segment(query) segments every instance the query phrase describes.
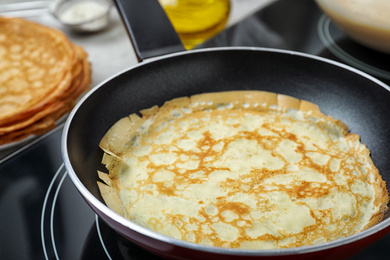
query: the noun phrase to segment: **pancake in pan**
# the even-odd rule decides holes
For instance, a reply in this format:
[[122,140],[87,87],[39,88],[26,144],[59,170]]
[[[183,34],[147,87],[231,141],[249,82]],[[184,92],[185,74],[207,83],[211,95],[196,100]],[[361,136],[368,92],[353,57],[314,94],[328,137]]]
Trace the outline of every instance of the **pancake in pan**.
[[323,114],[315,104],[288,96],[260,91],[235,91],[231,92],[211,93],[176,99],[140,112],[143,116],[133,114],[118,121],[101,140],[100,146],[105,152],[102,162],[109,170],[108,174],[99,172],[99,187],[106,204],[117,213],[142,226],[171,237],[201,244],[229,248],[262,249],[288,248],[318,244],[348,236],[365,229],[381,221],[386,211],[389,198],[386,186],[370,157],[370,151],[361,143],[359,135],[350,133],[344,123]]

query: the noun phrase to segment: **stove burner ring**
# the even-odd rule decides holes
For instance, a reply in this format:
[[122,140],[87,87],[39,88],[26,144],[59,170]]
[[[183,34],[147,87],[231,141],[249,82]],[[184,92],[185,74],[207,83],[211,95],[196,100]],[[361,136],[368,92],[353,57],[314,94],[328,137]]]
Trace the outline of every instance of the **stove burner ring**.
[[[56,259],[59,259],[58,253],[56,245],[54,236],[53,219],[55,206],[59,190],[67,174],[64,170],[64,163],[58,169],[51,182],[46,193],[42,209],[41,220],[41,238],[42,246],[45,257],[45,259],[49,259],[49,255],[48,250],[49,245],[46,244],[45,237],[45,224],[46,222],[45,215],[49,214],[50,218],[49,219],[50,235],[50,239],[52,243],[53,254],[55,255]],[[60,178],[60,182],[57,187],[54,193],[52,200],[50,199],[52,191],[55,187],[55,183],[58,178]],[[50,209],[48,208],[51,203],[51,208],[49,213],[45,213]]]
[[[46,193],[42,208],[41,219],[41,238],[42,248],[44,253],[45,259],[51,259],[49,250],[50,245],[52,249],[52,253],[56,259],[60,259],[57,248],[55,240],[54,231],[54,226],[55,210],[58,196],[65,180],[68,175],[63,163],[61,164],[50,183],[50,184]],[[98,216],[95,213],[95,222],[97,234],[102,247],[108,259],[111,260],[112,258],[106,246],[101,233]],[[47,242],[45,237],[45,233],[50,233],[50,239],[47,239],[52,243]]]
[[320,18],[318,22],[317,29],[320,40],[329,51],[338,58],[352,66],[364,71],[375,76],[380,77],[384,79],[390,79],[390,73],[386,71],[373,66],[366,63],[356,58],[351,55],[337,44],[333,39],[330,29],[331,20],[327,15],[323,14]]
[[95,220],[97,233],[103,249],[106,254],[106,256],[107,256],[109,260],[112,260],[112,257],[111,257],[109,252],[106,246],[101,233],[101,229],[100,228],[98,215],[95,214]]

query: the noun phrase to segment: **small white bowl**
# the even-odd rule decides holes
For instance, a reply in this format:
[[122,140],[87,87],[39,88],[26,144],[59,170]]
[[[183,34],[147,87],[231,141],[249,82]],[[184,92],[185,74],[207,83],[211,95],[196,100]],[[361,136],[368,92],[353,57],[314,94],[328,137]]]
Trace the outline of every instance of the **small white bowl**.
[[390,0],[376,0],[372,1],[362,0],[315,0],[320,7],[334,23],[352,39],[365,46],[385,53],[390,53]]
[[71,29],[75,31],[82,32],[94,32],[99,31],[103,29],[108,25],[109,21],[110,10],[112,6],[111,0],[54,0],[50,6],[50,10],[53,15],[62,25]]

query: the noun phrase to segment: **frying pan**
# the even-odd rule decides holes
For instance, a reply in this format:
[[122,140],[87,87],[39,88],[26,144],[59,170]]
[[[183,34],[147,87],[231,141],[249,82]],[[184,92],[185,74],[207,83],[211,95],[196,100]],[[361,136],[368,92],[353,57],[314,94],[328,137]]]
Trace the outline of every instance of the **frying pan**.
[[[382,222],[366,230],[346,238],[318,245],[297,248],[277,250],[247,250],[210,247],[178,240],[150,231],[127,220],[110,210],[104,203],[97,186],[97,170],[105,170],[101,164],[102,152],[97,146],[107,130],[118,120],[123,117],[154,105],[162,105],[165,100],[207,92],[214,92],[236,90],[260,90],[281,93],[318,104],[323,112],[346,123],[352,132],[359,134],[372,153],[372,158],[386,182],[390,183],[390,136],[387,131],[390,127],[390,88],[375,78],[353,68],[327,59],[301,53],[274,49],[235,47],[184,51],[176,34],[157,44],[151,39],[141,46],[134,37],[145,31],[130,27],[139,14],[155,12],[154,17],[163,12],[155,0],[142,1],[116,1],[116,5],[122,16],[140,61],[139,64],[117,74],[93,89],[82,98],[70,114],[65,124],[62,137],[62,153],[65,166],[71,179],[81,195],[102,220],[125,238],[155,254],[169,259],[311,259],[315,257],[322,259],[343,259],[353,254],[384,236],[390,229],[390,217],[388,213]],[[153,45],[160,45],[166,54],[148,61],[143,59],[158,54],[158,49]],[[160,16],[158,21],[160,25],[167,22],[167,17]],[[153,29],[155,27],[144,24],[143,28]],[[161,34],[172,33],[171,28]],[[152,33],[145,33],[149,37],[153,37]],[[140,9],[147,7],[146,12]]]

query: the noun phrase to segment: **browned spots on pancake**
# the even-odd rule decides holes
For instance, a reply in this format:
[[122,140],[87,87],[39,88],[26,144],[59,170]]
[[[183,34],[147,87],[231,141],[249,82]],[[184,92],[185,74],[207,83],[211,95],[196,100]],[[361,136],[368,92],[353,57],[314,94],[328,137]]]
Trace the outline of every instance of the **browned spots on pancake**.
[[246,214],[250,213],[250,207],[242,203],[236,202],[221,202],[217,204],[218,209],[222,212],[226,210],[229,210],[240,215]]
[[313,183],[304,181],[298,185],[294,186],[289,193],[292,194],[289,196],[293,197],[298,198],[298,199],[307,197],[316,198],[321,197],[328,194],[329,192],[329,185],[325,184],[326,185],[322,184],[315,183],[318,185],[314,186],[313,187]]

